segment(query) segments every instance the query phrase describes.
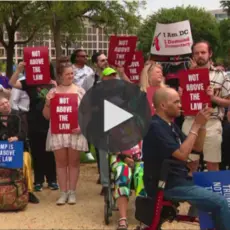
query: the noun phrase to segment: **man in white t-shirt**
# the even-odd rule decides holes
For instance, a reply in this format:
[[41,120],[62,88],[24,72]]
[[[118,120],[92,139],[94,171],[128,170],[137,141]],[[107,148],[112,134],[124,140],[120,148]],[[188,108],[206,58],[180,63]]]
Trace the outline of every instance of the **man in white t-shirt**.
[[[14,88],[13,87],[11,91],[10,102],[11,108],[15,110],[19,110],[24,112],[28,112],[29,111],[29,107],[30,101],[28,94],[25,91]],[[20,81],[25,79],[25,76],[21,76],[19,79]]]
[[77,49],[71,56],[71,62],[73,63],[74,75],[74,83],[81,87],[86,91],[87,91],[93,86],[94,80],[94,72],[90,67],[86,65],[87,63],[87,57],[88,57],[85,51],[81,49]]
[[[87,91],[93,86],[95,78],[94,79],[95,74],[93,70],[88,66],[86,65],[87,61],[87,57],[88,57],[86,53],[83,49],[78,49],[74,51],[74,52],[71,56],[71,61],[73,65],[74,75],[74,83],[81,87],[86,91]],[[92,154],[90,151],[85,153],[88,160],[93,161],[94,159],[93,155]],[[90,145],[89,143],[89,148],[90,150]]]

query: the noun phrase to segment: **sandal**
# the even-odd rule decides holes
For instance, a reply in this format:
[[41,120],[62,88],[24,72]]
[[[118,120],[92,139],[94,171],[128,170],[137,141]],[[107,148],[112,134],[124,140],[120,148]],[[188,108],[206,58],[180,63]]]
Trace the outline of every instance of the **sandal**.
[[[128,223],[126,218],[120,218],[118,221],[118,225],[117,230],[128,230]],[[126,224],[121,224],[121,221],[124,221],[125,223]]]

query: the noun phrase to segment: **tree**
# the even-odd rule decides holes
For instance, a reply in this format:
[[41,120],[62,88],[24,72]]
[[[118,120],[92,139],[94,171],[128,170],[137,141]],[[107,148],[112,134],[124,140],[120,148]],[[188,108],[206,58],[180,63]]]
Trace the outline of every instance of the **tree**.
[[218,50],[220,44],[219,43],[220,38],[219,35],[218,24],[215,18],[211,14],[207,12],[203,9],[198,8],[189,6],[190,7],[178,7],[170,9],[161,9],[157,12],[146,19],[138,32],[139,46],[138,48],[144,52],[145,54],[150,52],[150,50],[153,39],[156,23],[172,23],[185,20],[189,20],[190,22],[193,39],[194,41],[205,40],[209,41],[214,49],[214,51]]
[[[12,74],[13,59],[14,53],[14,48],[16,44],[25,44],[31,40],[42,25],[38,19],[40,16],[40,11],[37,7],[36,3],[28,1],[26,2],[15,2],[2,2],[0,6],[0,41],[6,51],[7,61],[6,76],[10,77]],[[24,40],[16,41],[15,36],[16,31],[20,31],[21,35]],[[7,39],[5,39],[5,31],[7,34]]]
[[223,10],[227,13],[229,19],[230,17],[230,1],[228,0],[222,0],[221,2],[220,0],[220,5]]
[[87,1],[55,2],[48,1],[44,2],[40,2],[41,7],[45,10],[44,18],[50,26],[51,30],[53,34],[53,38],[56,50],[56,59],[61,55],[61,33],[75,34],[83,31],[86,20],[92,23],[96,26],[102,26],[106,29],[110,28],[110,31],[113,31],[115,33],[120,29],[126,30],[130,32],[140,24],[140,15],[136,14],[137,10],[145,5],[145,1],[125,1],[121,2],[115,1]]
[[230,19],[225,19],[227,20],[222,20],[219,25],[220,37],[220,45],[221,43],[220,49],[218,55],[219,58],[221,58],[223,63],[222,64],[230,66],[230,32]]

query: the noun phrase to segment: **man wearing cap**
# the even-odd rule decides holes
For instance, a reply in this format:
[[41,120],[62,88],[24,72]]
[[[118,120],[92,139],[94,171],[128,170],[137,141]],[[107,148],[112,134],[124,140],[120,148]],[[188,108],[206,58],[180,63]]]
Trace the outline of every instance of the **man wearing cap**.
[[[107,156],[107,152],[104,150],[99,149],[99,159],[98,163],[100,176],[100,181],[102,186],[101,195],[104,195],[107,191],[108,187],[109,173],[108,161]],[[97,83],[107,80],[117,79],[117,71],[109,67],[106,67],[101,73],[101,79],[97,81]]]
[[[92,62],[95,66],[95,84],[102,76],[103,78],[103,72],[105,69],[105,68],[109,67],[108,58],[105,56],[106,55],[100,52],[96,52],[98,53],[94,53],[91,59]],[[128,82],[132,83],[128,77],[126,75],[123,67],[117,67],[118,74],[117,72],[116,75],[117,79],[122,79]]]

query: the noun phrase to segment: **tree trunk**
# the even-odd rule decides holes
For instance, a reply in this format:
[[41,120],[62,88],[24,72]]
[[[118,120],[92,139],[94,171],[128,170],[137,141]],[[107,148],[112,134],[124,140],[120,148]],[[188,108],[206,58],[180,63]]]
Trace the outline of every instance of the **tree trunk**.
[[6,75],[8,78],[12,78],[11,77],[13,73],[13,64],[14,48],[14,41],[9,41],[8,47],[6,48],[7,60]]
[[54,42],[56,53],[56,61],[61,55],[61,21],[59,20],[57,20],[55,13],[53,16],[53,26],[52,24],[53,30],[53,36]]

